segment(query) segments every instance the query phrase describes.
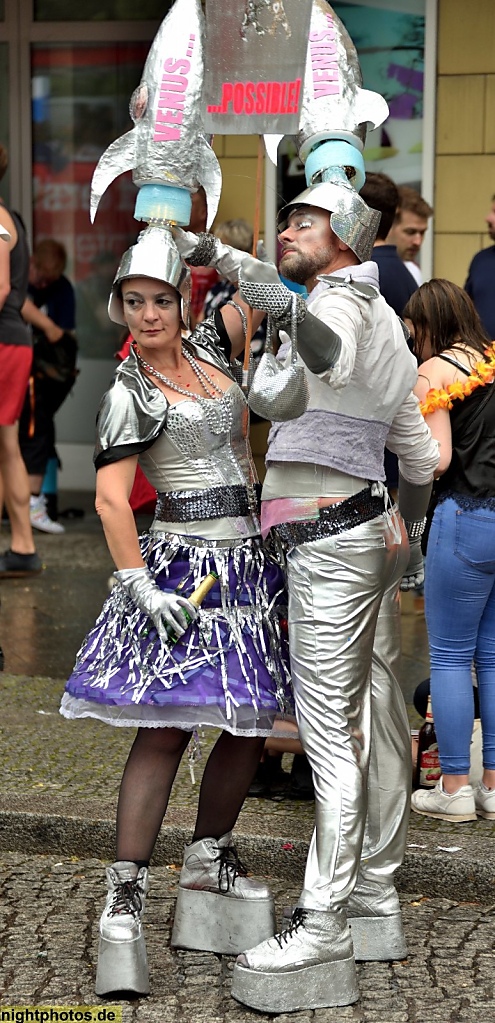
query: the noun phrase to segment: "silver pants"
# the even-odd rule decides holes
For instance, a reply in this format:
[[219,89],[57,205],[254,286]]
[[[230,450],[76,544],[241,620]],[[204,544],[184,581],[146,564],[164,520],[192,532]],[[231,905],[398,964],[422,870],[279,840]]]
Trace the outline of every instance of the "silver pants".
[[396,678],[400,652],[400,609],[397,586],[408,561],[408,546],[403,524],[397,515],[384,515],[338,535],[298,545],[288,555],[289,625],[291,665],[300,738],[313,771],[315,791],[315,828],[310,847],[300,905],[310,909],[332,909],[345,904],[356,882],[358,871],[366,878],[392,884],[394,870],[402,861],[406,842],[411,779],[410,735],[406,707]]

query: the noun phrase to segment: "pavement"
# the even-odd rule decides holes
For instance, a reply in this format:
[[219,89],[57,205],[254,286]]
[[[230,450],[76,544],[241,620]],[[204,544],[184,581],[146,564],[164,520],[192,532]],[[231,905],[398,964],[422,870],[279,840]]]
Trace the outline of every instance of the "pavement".
[[[57,713],[61,695],[81,640],[99,612],[112,566],[89,494],[60,494],[60,505],[84,508],[85,518],[67,520],[63,536],[35,536],[47,570],[32,580],[6,580],[1,582],[0,641],[5,653],[5,671],[0,675],[2,775],[0,798],[0,1020],[29,1018],[13,1015],[13,1006],[106,1006],[94,993],[97,923],[104,897],[104,865],[114,858],[114,815],[119,782],[130,743],[129,732],[89,720],[67,722]],[[481,821],[456,825],[412,815],[405,863],[397,876],[410,952],[404,963],[360,965],[360,1001],[353,1007],[299,1013],[290,1019],[366,1023],[468,1023],[495,1023],[493,952],[495,945],[495,822]],[[227,1023],[274,1019],[239,1006],[228,995],[232,958],[170,950],[169,937],[182,845],[190,837],[199,782],[211,737],[201,737],[202,758],[196,766],[193,786],[187,763],[181,766],[153,862],[146,928],[153,992],[148,999],[118,1001],[124,1022]],[[235,833],[239,851],[255,876],[268,878],[280,912],[298,897],[313,820],[312,802],[249,800],[242,813]],[[414,613],[412,598],[406,593],[403,602],[403,687],[413,727],[420,724],[411,705],[414,688],[429,673],[424,618]]]

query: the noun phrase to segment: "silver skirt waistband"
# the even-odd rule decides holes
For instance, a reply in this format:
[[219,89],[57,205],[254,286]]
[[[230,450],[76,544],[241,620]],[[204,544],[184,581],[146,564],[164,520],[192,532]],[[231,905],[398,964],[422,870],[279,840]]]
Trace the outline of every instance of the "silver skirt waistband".
[[245,517],[259,512],[261,487],[258,483],[252,486],[236,485],[226,485],[206,489],[158,493],[155,517],[161,522],[186,522],[228,517]]

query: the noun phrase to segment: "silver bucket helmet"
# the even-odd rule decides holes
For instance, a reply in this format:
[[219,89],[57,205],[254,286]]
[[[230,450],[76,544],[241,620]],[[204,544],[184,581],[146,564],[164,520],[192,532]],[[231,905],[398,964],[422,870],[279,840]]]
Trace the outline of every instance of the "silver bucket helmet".
[[130,278],[145,277],[162,281],[170,285],[177,290],[181,298],[181,312],[183,323],[188,327],[191,286],[191,277],[190,272],[181,259],[170,229],[167,225],[147,227],[139,236],[137,243],[130,247],[122,257],[114,279],[108,305],[108,313],[111,320],[119,324],[126,325],[121,290],[122,282]]
[[278,232],[285,230],[290,214],[298,207],[304,205],[314,206],[330,212],[330,226],[339,239],[349,246],[362,263],[370,259],[381,215],[379,212],[370,208],[351,184],[337,172],[333,179],[318,182],[306,189],[280,210],[278,217]]

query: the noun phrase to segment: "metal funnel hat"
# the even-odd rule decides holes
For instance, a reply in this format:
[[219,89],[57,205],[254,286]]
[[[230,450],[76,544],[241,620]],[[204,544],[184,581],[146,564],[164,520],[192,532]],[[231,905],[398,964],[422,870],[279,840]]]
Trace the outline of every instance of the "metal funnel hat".
[[299,206],[304,205],[314,206],[331,212],[330,226],[339,239],[349,246],[362,263],[371,258],[374,243],[381,216],[379,212],[370,208],[351,184],[337,173],[333,179],[323,181],[309,187],[280,210],[278,217],[278,232],[285,230],[290,213]]
[[111,320],[119,324],[126,325],[120,286],[123,281],[130,278],[143,277],[160,280],[174,287],[180,293],[182,321],[188,327],[191,285],[190,272],[181,259],[169,226],[150,226],[139,235],[137,243],[129,248],[123,255],[114,279],[109,300],[108,311]]

